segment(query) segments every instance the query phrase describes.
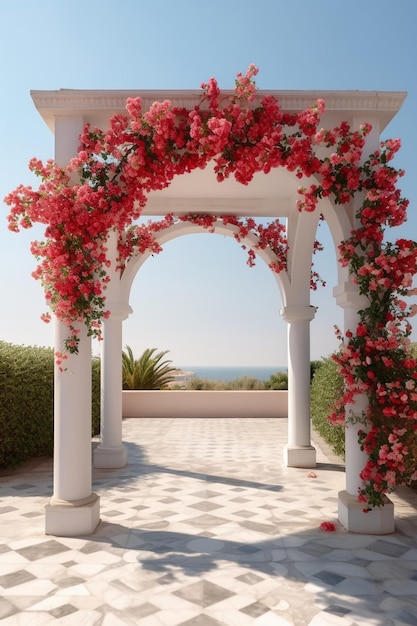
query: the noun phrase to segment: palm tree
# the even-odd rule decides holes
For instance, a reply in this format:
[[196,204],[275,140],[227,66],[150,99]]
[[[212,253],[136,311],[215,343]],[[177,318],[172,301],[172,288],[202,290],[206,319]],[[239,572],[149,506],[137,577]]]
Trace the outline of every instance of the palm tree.
[[173,375],[177,368],[171,366],[172,360],[162,360],[168,351],[156,352],[156,348],[146,349],[139,359],[135,359],[131,347],[127,345],[125,349],[122,353],[122,373],[123,389],[160,389],[165,387],[176,378]]
[[123,389],[134,389],[133,383],[136,364],[136,360],[134,357],[132,349],[127,345],[124,351],[122,351],[122,377]]

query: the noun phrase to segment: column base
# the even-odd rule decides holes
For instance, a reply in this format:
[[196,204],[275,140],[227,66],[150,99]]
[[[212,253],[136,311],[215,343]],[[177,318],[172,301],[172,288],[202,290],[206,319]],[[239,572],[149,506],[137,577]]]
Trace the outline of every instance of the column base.
[[96,493],[92,493],[90,497],[79,501],[61,501],[52,497],[45,508],[46,512],[45,523],[45,534],[64,537],[73,537],[92,534],[95,530],[100,522],[100,498]]
[[338,515],[339,521],[348,532],[366,534],[374,534],[378,535],[387,534],[395,532],[394,513],[394,504],[384,495],[384,506],[379,508],[375,508],[368,512],[363,511],[364,505],[358,501],[357,497],[348,493],[347,491],[339,491]]
[[113,469],[125,467],[127,463],[127,449],[123,444],[119,446],[106,448],[101,445],[96,447],[93,453],[93,466],[96,468],[107,469]]
[[312,446],[299,446],[287,444],[284,448],[284,463],[286,467],[305,468],[315,468],[317,464],[316,461],[316,449]]

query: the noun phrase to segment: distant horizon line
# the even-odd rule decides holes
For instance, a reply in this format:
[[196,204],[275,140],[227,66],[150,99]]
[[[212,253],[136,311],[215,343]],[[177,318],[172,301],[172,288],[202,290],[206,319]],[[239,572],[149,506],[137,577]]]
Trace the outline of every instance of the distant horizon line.
[[199,368],[211,368],[209,367],[218,368],[259,368],[277,368],[288,367],[288,365],[277,365],[275,364],[271,365],[267,364],[261,365],[242,364],[228,365],[217,365],[193,364],[191,365],[187,364],[185,365],[181,365],[178,367],[183,367],[192,368],[192,367]]

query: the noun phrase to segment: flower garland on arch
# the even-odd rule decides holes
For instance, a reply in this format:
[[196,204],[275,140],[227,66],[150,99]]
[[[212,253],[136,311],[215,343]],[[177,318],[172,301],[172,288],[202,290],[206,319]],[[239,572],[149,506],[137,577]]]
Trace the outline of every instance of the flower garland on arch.
[[[167,214],[161,221],[150,220],[145,224],[131,226],[124,231],[119,241],[119,268],[122,272],[129,258],[135,255],[142,254],[148,251],[154,254],[160,253],[162,249],[154,235],[178,222],[187,222],[198,225],[213,234],[217,225],[231,225],[236,227],[234,238],[248,254],[247,265],[253,268],[256,258],[256,250],[268,249],[272,251],[277,258],[269,263],[269,268],[277,274],[287,269],[288,242],[286,236],[286,227],[277,219],[266,225],[257,222],[252,218],[243,219],[233,215],[216,216],[209,214],[189,214],[181,215],[175,218],[173,214]],[[313,291],[317,290],[319,284],[326,285],[318,273],[312,270],[310,280],[310,286]],[[241,242],[250,234],[256,236],[256,242],[252,248],[247,249],[247,245]],[[323,249],[319,242],[315,241],[313,250],[314,254]]]
[[[348,268],[370,305],[362,309],[359,327],[347,331],[340,351],[335,357],[345,378],[346,392],[342,404],[333,412],[333,421],[344,419],[343,405],[365,392],[370,408],[362,418],[365,425],[359,441],[370,459],[362,474],[364,485],[359,495],[367,508],[383,504],[382,494],[414,476],[407,438],[417,430],[417,361],[410,356],[408,317],[415,311],[405,303],[404,296],[412,294],[411,283],[416,272],[417,251],[415,242],[402,239],[393,244],[384,243],[384,229],[404,223],[408,203],[396,187],[402,173],[389,164],[399,147],[399,140],[386,142],[362,164],[362,151],[371,126],[365,123],[354,131],[344,122],[334,129],[319,129],[320,117],[326,106],[321,99],[303,112],[291,114],[280,111],[279,102],[269,94],[256,101],[256,67],[251,65],[245,75],[238,74],[232,96],[223,96],[214,78],[203,84],[202,100],[192,109],[171,106],[170,101],[156,102],[144,113],[140,98],[129,98],[126,103],[127,115],[114,115],[107,132],[87,125],[81,135],[79,153],[66,167],[32,158],[28,168],[40,178],[39,189],[21,185],[4,199],[10,207],[9,228],[16,232],[35,223],[45,224],[45,240],[32,243],[31,250],[39,263],[32,276],[41,281],[49,307],[69,328],[66,350],[77,353],[78,341],[76,325],[84,322],[90,335],[100,336],[100,324],[108,315],[104,304],[107,275],[106,241],[109,230],[115,228],[122,234],[119,246],[121,265],[135,247],[159,251],[151,226],[131,227],[140,216],[149,192],[167,187],[175,176],[206,166],[212,160],[218,182],[233,175],[238,182],[248,185],[256,172],[266,172],[282,166],[300,179],[314,177],[314,184],[299,189],[298,210],[314,211],[320,198],[330,197],[334,204],[346,205],[359,193],[364,199],[356,217],[359,225],[340,246],[340,259]],[[278,259],[277,271],[286,270],[286,238],[278,222],[262,228],[228,217],[242,239],[246,229],[255,230],[261,245],[273,247]],[[329,156],[318,158],[316,148],[326,146]],[[207,217],[188,216],[184,218],[207,222]],[[249,264],[255,253],[250,250]]]

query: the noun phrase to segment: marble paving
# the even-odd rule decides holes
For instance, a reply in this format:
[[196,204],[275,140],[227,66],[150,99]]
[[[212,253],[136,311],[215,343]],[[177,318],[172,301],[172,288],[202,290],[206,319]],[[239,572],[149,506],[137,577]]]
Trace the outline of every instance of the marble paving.
[[[307,469],[285,468],[282,461],[287,429],[286,419],[131,419],[123,421],[123,437],[128,450],[128,465],[120,470],[94,470],[94,489],[101,497],[101,521],[94,535],[75,538],[52,537],[44,535],[44,507],[52,491],[52,463],[48,460],[29,463],[18,470],[0,474],[0,621],[2,626],[45,626],[51,624],[66,626],[259,626],[417,626],[417,495],[405,488],[392,496],[396,513],[396,532],[388,536],[348,534],[337,521],[337,493],[345,487],[344,467],[319,438],[313,434],[319,463],[312,478]],[[336,523],[335,533],[319,529],[323,520]]]

